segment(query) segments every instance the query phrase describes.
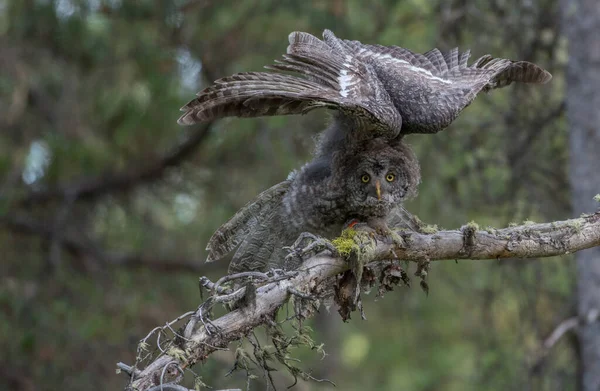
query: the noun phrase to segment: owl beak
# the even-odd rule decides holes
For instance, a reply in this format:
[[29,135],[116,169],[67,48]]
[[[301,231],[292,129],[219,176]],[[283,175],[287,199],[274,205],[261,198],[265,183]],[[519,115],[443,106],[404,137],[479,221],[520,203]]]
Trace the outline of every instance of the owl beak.
[[378,200],[381,200],[381,185],[379,180],[378,179],[375,183],[375,185],[377,197]]

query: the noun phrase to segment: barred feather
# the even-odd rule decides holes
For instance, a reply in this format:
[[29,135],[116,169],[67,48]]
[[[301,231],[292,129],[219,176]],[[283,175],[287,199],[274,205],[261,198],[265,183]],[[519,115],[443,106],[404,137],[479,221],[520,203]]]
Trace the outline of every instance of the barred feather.
[[356,131],[393,138],[400,133],[435,133],[447,127],[475,98],[479,92],[504,87],[514,82],[544,84],[552,78],[548,72],[532,63],[482,56],[471,65],[467,65],[470,51],[460,52],[456,47],[444,53],[435,48],[423,54],[396,46],[386,46],[339,39],[330,30],[324,30],[323,40],[304,32],[291,32],[286,54],[267,68],[277,72],[292,72],[297,75],[260,72],[241,73],[221,79],[199,93],[197,97],[182,108],[183,114],[177,122],[184,125],[230,116],[247,117],[300,114],[322,107],[341,111],[347,123]]
[[211,237],[206,248],[208,254],[206,262],[212,262],[223,258],[237,247],[246,237],[251,232],[260,224],[264,224],[275,210],[280,207],[282,200],[290,185],[290,181],[288,180],[275,185],[261,193],[253,200],[248,203],[242,208],[229,220],[218,229]]

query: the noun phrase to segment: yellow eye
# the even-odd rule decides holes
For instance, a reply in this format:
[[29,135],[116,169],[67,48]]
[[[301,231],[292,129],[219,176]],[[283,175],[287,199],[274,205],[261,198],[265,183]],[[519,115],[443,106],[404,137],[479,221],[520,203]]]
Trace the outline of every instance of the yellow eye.
[[386,176],[386,180],[389,182],[393,182],[395,179],[395,175],[392,173],[388,173]]
[[364,183],[368,183],[370,180],[370,176],[368,174],[364,174],[361,178],[361,181]]

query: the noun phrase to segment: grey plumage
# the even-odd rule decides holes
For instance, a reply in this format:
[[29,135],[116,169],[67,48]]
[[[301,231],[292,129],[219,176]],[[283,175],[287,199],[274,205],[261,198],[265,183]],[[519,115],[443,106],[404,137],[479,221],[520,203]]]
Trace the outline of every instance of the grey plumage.
[[344,131],[358,133],[362,137],[385,136],[392,139],[401,133],[435,133],[447,127],[475,98],[479,92],[503,87],[515,82],[542,84],[550,80],[552,75],[533,63],[483,56],[468,67],[469,50],[460,54],[456,48],[442,54],[437,48],[422,55],[397,46],[384,46],[340,39],[326,29],[321,40],[305,32],[290,33],[287,53],[283,58],[267,68],[277,71],[291,71],[301,76],[277,73],[257,72],[240,73],[216,81],[214,85],[200,92],[197,97],[182,108],[184,112],[178,122],[185,125],[228,116],[249,117],[276,115],[302,114],[317,108],[324,107],[337,110],[336,120],[345,122]]
[[289,187],[291,180],[287,180],[275,185],[261,193],[253,200],[248,203],[214,233],[206,249],[208,253],[207,263],[224,257],[238,246],[246,237],[251,232],[265,222],[263,221],[273,214],[279,206]]
[[[220,259],[237,247],[230,265],[230,273],[251,270],[265,270],[272,267],[291,269],[299,265],[283,263],[286,253],[283,248],[292,244],[301,233],[305,231],[328,238],[333,238],[340,234],[344,224],[354,218],[378,227],[383,227],[389,214],[405,200],[415,195],[420,178],[419,164],[411,150],[400,138],[390,141],[380,138],[359,142],[335,153],[331,159],[316,159],[306,165],[284,182],[273,187],[260,195],[214,233],[207,247],[209,251],[208,261]],[[379,185],[381,192],[379,199],[376,189]],[[365,181],[365,174],[370,177]]]
[[[248,117],[299,114],[318,108],[334,109],[333,121],[320,137],[313,160],[285,181],[264,192],[240,211],[214,234],[208,245],[208,261],[219,259],[235,250],[229,272],[281,267],[292,268],[296,265],[282,265],[285,254],[283,247],[291,245],[301,232],[310,232],[328,238],[338,235],[344,223],[354,217],[378,227],[384,226],[387,218],[395,219],[401,202],[416,192],[420,176],[417,160],[403,141],[403,135],[411,133],[435,133],[447,127],[475,98],[479,92],[507,86],[513,82],[544,83],[552,78],[548,72],[532,63],[493,58],[487,54],[468,66],[469,50],[460,54],[456,48],[444,53],[437,49],[421,54],[395,46],[372,45],[337,38],[331,31],[325,30],[322,40],[302,31],[289,34],[289,45],[282,59],[267,67],[275,72],[254,72],[240,73],[218,80],[181,109],[184,113],[177,122],[187,125],[229,116]],[[379,168],[388,166],[397,171],[398,181],[380,183],[390,188],[385,198],[379,200],[361,193],[364,187],[355,182],[360,172],[380,177]],[[298,75],[285,74],[280,72],[292,72]]]

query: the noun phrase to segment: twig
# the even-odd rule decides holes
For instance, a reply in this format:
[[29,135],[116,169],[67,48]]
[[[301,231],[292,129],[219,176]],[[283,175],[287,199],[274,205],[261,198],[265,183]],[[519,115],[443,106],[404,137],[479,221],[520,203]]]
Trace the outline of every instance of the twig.
[[579,319],[576,317],[571,317],[561,322],[553,331],[550,335],[543,343],[543,348],[547,351],[551,349],[562,337],[563,335],[579,326]]
[[600,311],[594,308],[593,307],[583,318],[575,316],[566,319],[562,321],[556,326],[552,332],[543,342],[540,350],[535,361],[531,367],[533,371],[538,371],[543,364],[545,359],[549,354],[552,348],[557,344],[559,340],[569,332],[578,329],[583,324],[590,324],[598,321],[600,317]]
[[[175,365],[175,367],[182,377],[184,376],[184,372],[179,365],[178,361],[171,361],[164,367],[161,373],[160,380],[160,387],[161,391],[165,390],[164,389],[164,376],[169,366],[174,365]],[[174,381],[177,381],[177,377],[176,380]]]
[[126,373],[130,376],[134,378],[138,376],[140,372],[140,371],[131,366],[129,366],[121,362],[120,361],[117,365],[118,369]]
[[318,299],[317,298],[308,294],[303,293],[296,289],[292,287],[289,287],[288,290],[289,293],[295,296],[299,297],[303,299],[309,300],[313,301]]
[[146,391],[195,391],[193,390],[176,384],[170,383],[168,384],[164,384],[152,387]]
[[229,294],[225,295],[215,296],[213,299],[212,303],[213,305],[219,303],[228,302],[232,302],[240,299],[244,296],[246,291],[246,287],[242,287]]
[[214,284],[213,289],[218,290],[222,284],[233,280],[246,278],[250,277],[257,278],[263,281],[269,280],[269,276],[265,273],[259,272],[243,272],[227,275],[221,278]]
[[230,293],[230,290],[226,288],[220,287],[216,287],[214,283],[204,276],[200,277],[199,282],[200,286],[205,288],[206,289],[211,291],[215,291],[219,294],[225,294]]

